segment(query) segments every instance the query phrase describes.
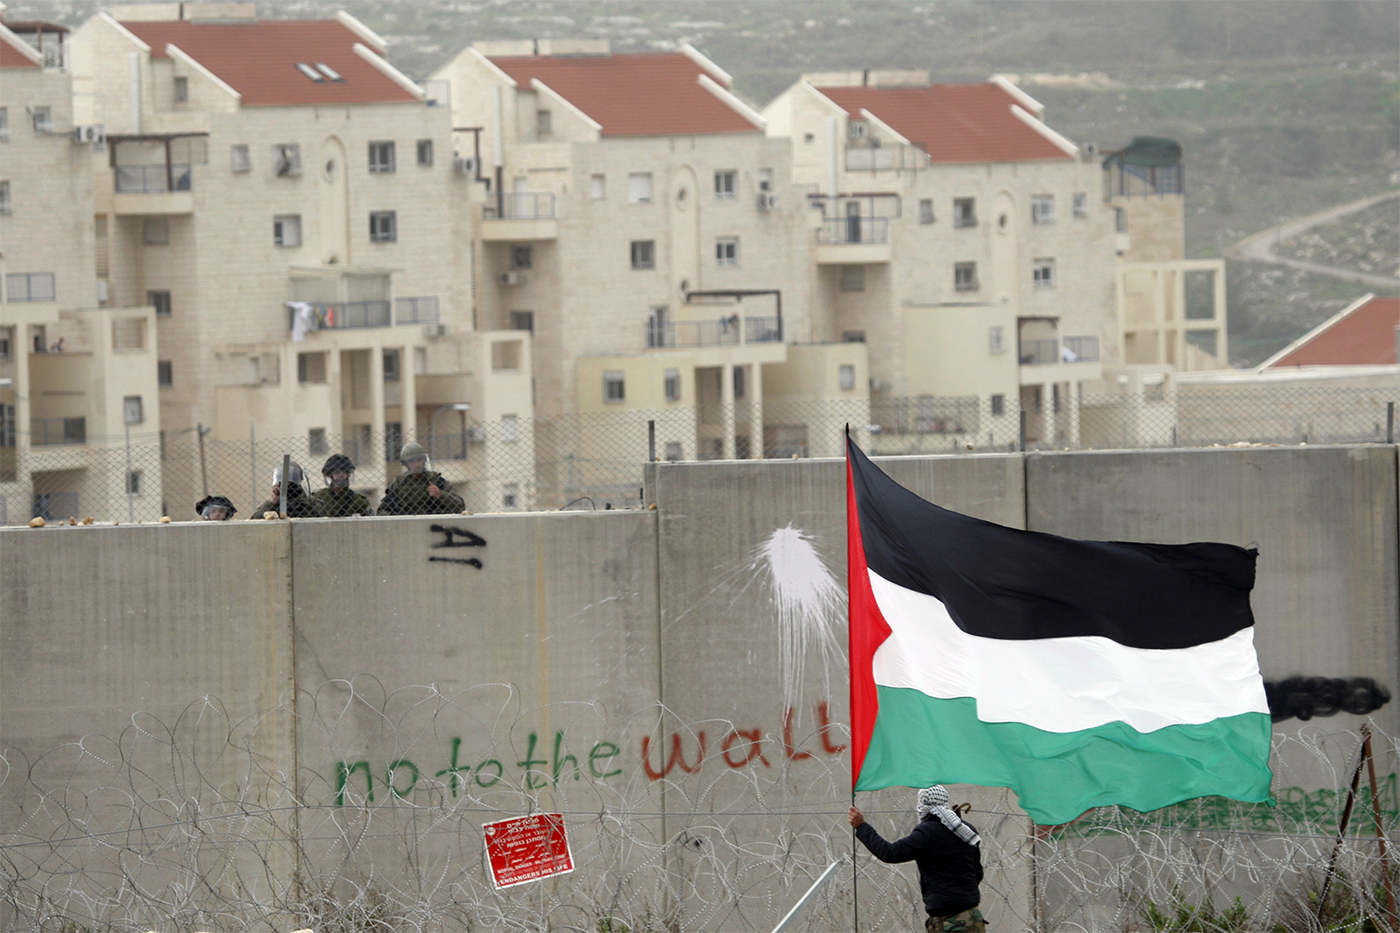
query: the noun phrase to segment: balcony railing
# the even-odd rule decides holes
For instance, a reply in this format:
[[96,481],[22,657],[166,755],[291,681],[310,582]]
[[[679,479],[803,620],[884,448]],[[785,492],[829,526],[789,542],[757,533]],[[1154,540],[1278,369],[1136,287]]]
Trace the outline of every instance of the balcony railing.
[[848,147],[845,151],[845,166],[847,171],[916,170],[926,169],[929,164],[929,156],[923,151],[913,147],[901,145],[893,147]]
[[885,244],[889,242],[889,222],[887,218],[873,217],[849,217],[823,223],[816,231],[816,240],[817,244],[830,245]]
[[395,299],[396,309],[395,320],[398,325],[412,324],[423,324],[438,323],[440,318],[438,297],[407,297]]
[[1064,337],[1062,341],[1051,338],[1028,340],[1021,340],[1019,346],[1019,360],[1021,365],[1043,365],[1064,362],[1091,362],[1099,360],[1099,338],[1095,336]]
[[546,192],[515,192],[503,194],[499,211],[495,204],[483,204],[483,218],[488,219],[525,220],[550,220],[555,218],[555,194]]
[[780,343],[782,339],[782,321],[776,317],[750,317],[741,319],[736,315],[715,320],[670,322],[648,321],[646,325],[646,347],[651,348],[690,348],[762,343]]
[[86,430],[85,417],[69,417],[65,418],[31,418],[31,447],[45,446],[76,445],[86,444]]
[[116,165],[115,170],[115,190],[119,193],[159,193],[171,191],[191,191],[191,164],[171,164],[168,168],[164,163],[156,165]]

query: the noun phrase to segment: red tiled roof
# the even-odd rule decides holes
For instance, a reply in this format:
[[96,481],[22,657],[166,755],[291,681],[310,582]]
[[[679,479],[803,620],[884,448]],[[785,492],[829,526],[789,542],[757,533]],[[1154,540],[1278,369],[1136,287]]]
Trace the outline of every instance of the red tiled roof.
[[686,55],[677,53],[565,57],[535,56],[490,57],[490,61],[511,77],[521,89],[529,89],[534,78],[539,80],[601,125],[603,136],[648,136],[759,132],[762,130],[698,83],[698,76],[706,72]]
[[992,83],[934,85],[919,87],[843,87],[817,88],[822,94],[858,119],[863,108],[930,155],[932,162],[951,163],[1005,162],[1072,158],[1066,152],[1013,114],[1010,107],[1018,102],[1003,89]]
[[40,66],[13,46],[8,36],[0,39],[0,68],[39,68]]
[[[338,21],[271,20],[252,23],[201,23],[184,21],[126,22],[121,24],[150,46],[152,57],[164,58],[167,43],[175,45],[241,94],[242,105],[305,105],[415,101],[412,95],[354,52],[352,46],[361,39]],[[296,69],[296,63],[325,63],[345,79],[341,82],[312,80]]]
[[1400,298],[1374,298],[1349,313],[1344,311],[1303,338],[1300,344],[1269,365],[1269,369],[1293,366],[1318,365],[1383,365],[1396,363],[1396,328],[1400,326]]

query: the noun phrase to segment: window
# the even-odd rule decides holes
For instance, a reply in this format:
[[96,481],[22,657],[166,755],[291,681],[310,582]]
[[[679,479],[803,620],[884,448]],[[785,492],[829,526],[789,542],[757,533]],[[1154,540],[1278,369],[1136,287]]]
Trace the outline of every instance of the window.
[[988,346],[990,354],[1002,354],[1005,350],[1004,331],[1004,327],[999,325],[989,327],[988,336]]
[[536,136],[540,139],[546,139],[552,135],[552,116],[551,111],[544,109],[536,110]]
[[919,200],[919,222],[922,224],[931,224],[935,221],[933,200],[929,198]]
[[402,435],[402,422],[385,422],[385,462],[397,461],[403,446]]
[[148,245],[169,245],[169,228],[168,219],[163,217],[149,217],[143,219],[143,244]]
[[144,420],[142,396],[125,396],[123,402],[123,419],[125,424],[141,424]]
[[370,173],[393,173],[395,169],[395,144],[391,141],[379,141],[368,143],[368,168]]
[[294,65],[304,76],[317,83],[322,83],[326,80],[325,77],[309,64],[299,62]]
[[664,372],[664,396],[667,401],[679,401],[681,397],[681,383],[679,369],[666,369]]
[[1087,195],[1084,193],[1074,193],[1072,199],[1072,210],[1074,217],[1079,218],[1087,217],[1089,213],[1087,201]]
[[325,77],[334,82],[343,82],[344,78],[330,66],[324,63],[317,63],[316,67]]
[[8,107],[0,107],[0,141],[8,141],[9,137]]
[[142,472],[139,470],[132,470],[127,473],[126,491],[128,496],[140,496],[142,493]]
[[55,277],[53,273],[11,273],[6,275],[6,297],[9,302],[54,301],[55,297]]
[[534,312],[529,310],[516,310],[510,312],[510,327],[513,330],[524,331],[534,334]]
[[0,181],[0,214],[11,214],[12,208],[10,182],[8,180]]
[[720,199],[734,199],[736,195],[736,178],[737,172],[733,170],[722,170],[714,172],[714,180],[715,198]]
[[1128,232],[1128,220],[1127,213],[1125,208],[1118,207],[1114,208],[1115,216],[1115,230],[1119,233],[1124,233]]
[[733,371],[732,379],[734,398],[741,399],[745,397],[746,377],[746,371],[744,367],[740,366],[734,366]]
[[249,146],[245,144],[235,144],[230,147],[230,165],[232,173],[245,173],[251,171],[251,159]]
[[630,203],[650,203],[652,199],[652,173],[630,173],[628,177],[628,195]]
[[1055,283],[1055,264],[1053,258],[1036,258],[1033,263],[1033,283],[1036,288],[1046,288],[1053,287]]
[[297,357],[297,365],[298,381],[302,383],[322,384],[327,382],[326,369],[326,354],[322,352],[311,352],[309,353],[299,353]]
[[15,448],[16,442],[15,406],[11,404],[0,404],[0,448]]
[[842,342],[849,343],[866,343],[866,334],[864,330],[844,330],[842,333]]
[[308,453],[311,455],[324,455],[328,448],[325,428],[321,427],[308,429]]
[[669,441],[665,443],[664,452],[664,459],[668,462],[677,462],[681,460],[683,455],[681,442],[675,441]]
[[855,368],[853,364],[840,364],[838,372],[839,384],[840,390],[853,390],[855,387]]
[[501,417],[500,426],[500,437],[502,441],[512,442],[518,440],[519,434],[519,416],[512,414],[506,414]]
[[603,375],[603,393],[604,401],[609,403],[616,402],[623,402],[625,398],[625,374],[621,371],[605,371]]
[[396,242],[397,237],[396,222],[396,211],[379,211],[370,213],[369,217],[371,242]]
[[1055,222],[1055,212],[1053,195],[1034,195],[1031,200],[1032,220],[1033,224],[1050,224]]
[[417,140],[416,146],[417,164],[422,167],[430,167],[434,164],[433,140],[429,139]]
[[758,171],[758,190],[761,192],[771,192],[773,189],[773,170],[770,168],[760,168]]
[[605,199],[606,193],[606,176],[603,174],[593,174],[590,178],[590,195],[593,200],[600,200]]
[[844,292],[861,292],[865,290],[864,266],[860,265],[843,265],[840,271],[840,290]]
[[157,316],[170,317],[172,307],[171,292],[167,290],[147,290],[146,303],[154,308]]
[[976,291],[979,287],[975,262],[962,262],[954,264],[954,291]]
[[1005,396],[1002,394],[993,394],[990,398],[991,415],[996,416],[1001,416],[1005,414]]
[[175,102],[187,102],[189,98],[188,89],[188,78],[183,76],[176,76],[173,82],[173,94]]
[[975,198],[954,198],[954,227],[973,227],[977,225]]
[[173,368],[172,361],[168,360],[160,360],[157,365],[158,385],[163,386],[169,386],[173,385]]
[[532,267],[532,256],[533,258],[532,246],[528,245],[512,245],[510,248],[510,269],[528,269]]
[[8,360],[11,358],[14,336],[14,329],[9,327],[4,327],[0,329],[0,361]]
[[864,139],[867,135],[868,126],[865,120],[848,120],[847,129],[847,137],[853,139]]
[[654,249],[654,240],[642,240],[640,241],[632,241],[630,245],[631,266],[634,270],[653,269],[655,264]]
[[274,217],[274,245],[281,247],[295,247],[301,245],[301,220],[300,215],[280,215]]
[[717,266],[734,266],[738,264],[738,255],[739,241],[737,237],[720,237],[716,239],[715,254]]
[[275,144],[273,148],[273,162],[275,174],[280,177],[292,177],[299,176],[302,170],[299,144]]
[[32,124],[35,132],[41,134],[49,134],[52,130],[52,119],[51,108],[47,106],[37,106],[32,109]]
[[385,349],[382,354],[383,362],[383,375],[384,381],[399,381],[401,376],[400,361],[400,353],[398,349]]
[[521,367],[522,349],[522,341],[518,340],[492,341],[491,348],[491,363],[493,372],[504,372],[519,371]]
[[516,508],[519,500],[519,483],[505,483],[502,487],[502,504],[503,508]]

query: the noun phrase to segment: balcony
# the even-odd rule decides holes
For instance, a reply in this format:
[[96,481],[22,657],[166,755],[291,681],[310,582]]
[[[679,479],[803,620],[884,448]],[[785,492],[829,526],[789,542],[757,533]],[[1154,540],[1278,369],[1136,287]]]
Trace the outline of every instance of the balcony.
[[433,324],[438,323],[440,319],[439,302],[437,297],[407,297],[395,299],[395,323],[399,325],[420,324]]
[[648,321],[645,326],[646,347],[650,349],[714,347],[782,343],[782,321],[776,317],[749,317],[743,318],[733,315],[715,320],[695,321]]
[[1099,338],[1095,336],[1072,336],[1061,339],[1043,339],[1021,340],[1019,344],[1019,360],[1021,366],[1081,362],[1099,362]]
[[30,447],[76,445],[86,444],[86,417],[59,417],[57,418],[31,418]]
[[[393,300],[352,301],[332,303],[304,302],[309,309],[310,319],[301,321],[301,329],[305,333],[321,330],[375,328],[399,325],[430,324],[438,323],[440,316],[438,297],[406,297]],[[295,302],[288,305],[288,328],[294,332],[298,329],[298,315],[303,303]]]
[[826,221],[816,229],[816,261],[820,264],[853,264],[888,263],[891,257],[888,218],[865,216],[850,216]]
[[514,192],[503,194],[499,202],[483,205],[482,214],[483,220],[481,236],[483,240],[497,242],[513,242],[556,239],[558,235],[555,195],[549,192]]
[[123,215],[162,215],[185,214],[193,212],[192,169],[189,163],[168,163],[170,164],[114,165],[114,212]]

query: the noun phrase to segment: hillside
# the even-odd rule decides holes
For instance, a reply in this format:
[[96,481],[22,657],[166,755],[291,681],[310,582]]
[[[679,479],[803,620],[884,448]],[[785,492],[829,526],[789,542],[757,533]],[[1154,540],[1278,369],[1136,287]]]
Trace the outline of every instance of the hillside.
[[[926,68],[935,81],[981,80],[994,73],[1010,73],[1047,106],[1047,122],[1073,140],[1114,146],[1142,134],[1170,136],[1184,143],[1187,160],[1188,256],[1215,257],[1238,238],[1282,221],[1400,185],[1400,5],[1389,0],[1168,0],[1029,2],[1014,0],[702,0],[684,3],[656,0],[289,0],[259,3],[260,16],[321,17],[343,7],[388,38],[394,64],[421,79],[471,41],[495,38],[606,37],[615,51],[646,51],[693,43],[735,76],[737,92],[760,107],[806,71],[873,68]],[[1241,364],[1263,357],[1302,332],[1336,297],[1338,284],[1241,268],[1231,262],[1232,359]],[[91,0],[22,0],[9,7],[9,19],[41,18],[77,25],[97,7]],[[1400,232],[1400,216],[1377,221]]]

